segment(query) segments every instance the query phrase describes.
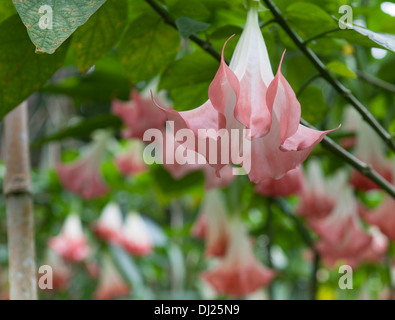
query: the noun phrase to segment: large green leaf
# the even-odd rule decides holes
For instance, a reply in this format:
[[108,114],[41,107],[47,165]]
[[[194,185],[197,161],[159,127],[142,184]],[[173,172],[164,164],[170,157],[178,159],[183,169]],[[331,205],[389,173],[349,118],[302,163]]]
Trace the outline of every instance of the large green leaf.
[[34,47],[30,41],[24,27],[17,15],[17,13],[0,24],[0,53],[0,120],[10,111],[31,95],[35,91],[39,89],[53,75],[55,71],[61,67],[65,58],[66,46],[53,55],[35,54]]
[[120,43],[119,48],[119,52],[121,60],[129,74],[132,81],[137,82],[150,79],[163,71],[174,59],[179,49],[180,39],[178,32],[164,23],[162,18],[154,14],[147,13],[142,15],[131,23]]
[[219,64],[216,60],[209,55],[203,52],[197,52],[175,61],[166,69],[161,78],[159,88],[169,90],[175,109],[180,110],[185,110],[194,108],[205,102],[208,98],[208,89],[210,84],[214,77]]
[[287,7],[286,11],[283,13],[291,25],[300,32],[303,36],[312,36],[331,29],[336,26],[336,25],[331,16],[318,6],[310,3],[296,2]]
[[127,18],[127,0],[118,0],[116,1],[110,1],[104,4],[91,19],[77,30],[73,36],[71,46],[74,48],[75,60],[78,67],[81,72],[85,72],[99,59],[106,55],[107,52],[116,44],[120,37]]
[[[13,0],[15,6],[20,16],[28,31],[30,38],[35,45],[38,51],[49,53],[53,53],[77,28],[85,23],[93,13],[95,13],[106,0],[73,1],[67,0]],[[40,23],[46,16],[51,14],[50,10],[46,10],[48,6],[52,9],[52,26],[46,20],[48,28],[44,28]]]

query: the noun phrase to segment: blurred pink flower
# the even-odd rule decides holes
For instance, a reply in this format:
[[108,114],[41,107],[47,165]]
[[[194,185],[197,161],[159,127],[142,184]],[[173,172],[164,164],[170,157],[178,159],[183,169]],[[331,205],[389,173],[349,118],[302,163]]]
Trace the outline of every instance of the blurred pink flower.
[[93,230],[96,236],[112,244],[119,244],[121,240],[122,230],[123,232],[122,225],[123,221],[122,220],[122,214],[118,205],[114,203],[108,203],[104,208],[99,219],[93,226]]
[[295,194],[299,194],[303,192],[304,183],[304,179],[303,172],[301,167],[296,167],[298,168],[288,171],[281,179],[266,179],[255,186],[255,192],[262,195],[272,197],[286,197]]
[[384,234],[391,240],[395,240],[395,201],[392,197],[387,195],[384,199],[382,203],[372,210],[369,210],[361,206],[360,207],[360,214],[369,224],[377,226],[383,234]]
[[[112,103],[112,112],[121,118],[127,129],[123,131],[123,138],[135,138],[142,139],[145,131],[152,128],[162,129],[165,126],[166,116],[154,106],[151,99],[142,95],[135,89],[133,89],[130,97],[130,101],[126,101],[114,100]],[[164,98],[162,103],[165,104]]]
[[321,239],[316,245],[317,250],[319,251],[325,264],[330,267],[334,266],[337,261],[341,260],[346,261],[348,265],[355,266],[360,262],[363,255],[372,242],[372,236],[363,229],[358,216],[357,208],[357,204],[351,189],[347,187],[342,190],[342,194],[332,212],[327,217],[320,219],[313,219],[310,224],[315,232],[319,235]]
[[104,181],[100,173],[100,164],[106,150],[107,139],[108,139],[107,133],[101,132],[96,135],[95,140],[88,148],[81,157],[73,162],[64,164],[58,164],[56,168],[62,186],[66,189],[82,197],[86,200],[88,200],[102,196],[108,193],[108,187]]
[[50,238],[48,242],[49,247],[61,257],[66,260],[72,262],[81,262],[89,256],[90,252],[85,236],[83,233],[80,219],[77,214],[70,214],[67,218],[64,223],[61,231],[59,235],[55,237]]
[[147,255],[151,253],[153,248],[153,244],[149,230],[144,220],[141,215],[135,212],[132,212],[127,215],[125,223],[123,227],[122,235],[121,244],[129,253],[135,256],[143,256]]
[[204,234],[205,238],[205,255],[208,257],[213,257],[215,256],[220,257],[224,256],[228,248],[229,242],[229,218],[227,215],[226,205],[220,191],[214,189],[206,192],[203,202],[200,215],[206,217],[206,225]]
[[[280,72],[281,62],[276,76],[274,77],[263,37],[258,22],[258,15],[256,9],[251,9],[248,14],[245,28],[235,50],[229,67],[224,63],[223,54],[219,69],[209,88],[209,100],[201,106],[193,110],[181,112],[162,108],[169,120],[174,121],[176,131],[187,127],[194,132],[196,140],[213,140],[217,147],[206,150],[204,155],[208,160],[210,152],[219,150],[222,139],[217,139],[222,128],[227,131],[231,137],[229,145],[231,150],[239,150],[237,158],[243,158],[242,163],[238,163],[229,153],[229,159],[221,159],[221,163],[209,163],[215,168],[217,173],[224,163],[242,164],[251,181],[258,183],[268,178],[280,179],[287,172],[295,168],[303,162],[316,144],[318,144],[329,131],[318,131],[310,129],[299,124],[301,112],[300,105],[292,89]],[[250,129],[251,151],[241,138],[243,134],[243,129]],[[198,129],[211,129],[204,138],[198,134]],[[232,137],[231,131],[238,130],[240,134],[236,137]],[[195,147],[189,146],[196,152],[200,143],[195,143]]]
[[[385,178],[390,183],[394,182],[393,167],[392,163],[385,157],[385,151],[383,143],[380,138],[368,124],[364,122],[357,113],[354,118],[358,119],[358,124],[356,138],[357,140],[355,148],[355,156],[366,163],[372,166],[372,168]],[[365,191],[377,189],[380,189],[375,183],[354,169],[352,172],[351,183],[356,189]]]
[[94,294],[94,298],[97,300],[110,300],[129,296],[131,290],[129,285],[125,281],[120,274],[114,265],[109,257],[105,256],[102,262],[103,264],[101,270],[99,281],[99,284]]
[[201,212],[197,218],[197,219],[192,227],[191,231],[191,235],[196,238],[203,239],[205,239],[207,231],[207,215],[205,212]]
[[383,261],[387,252],[389,244],[388,238],[382,233],[381,233],[377,227],[372,227],[368,230],[372,237],[372,241],[370,246],[366,249],[362,255],[361,254],[360,261],[362,262],[379,263]]
[[266,268],[258,262],[253,252],[251,242],[241,221],[234,221],[231,226],[231,232],[230,241],[226,255],[214,269],[207,271],[202,274],[202,278],[211,285],[216,292],[220,294],[226,294],[233,297],[241,297],[253,292],[262,287],[269,285],[275,275],[274,271]]
[[139,140],[129,140],[129,145],[127,151],[119,154],[115,158],[115,163],[118,169],[122,174],[126,176],[130,176],[146,171],[147,167],[143,160],[143,156],[144,144]]
[[317,160],[309,161],[305,175],[305,179],[303,191],[301,194],[300,202],[296,210],[296,213],[309,219],[320,219],[326,217],[333,209],[341,192],[342,188],[346,181],[346,177],[344,173],[340,172],[332,177],[328,178],[324,177],[320,164]]
[[72,271],[71,267],[62,260],[60,256],[58,256],[53,250],[48,250],[46,264],[52,267],[52,286],[53,290],[58,291],[66,290],[68,287],[72,278]]

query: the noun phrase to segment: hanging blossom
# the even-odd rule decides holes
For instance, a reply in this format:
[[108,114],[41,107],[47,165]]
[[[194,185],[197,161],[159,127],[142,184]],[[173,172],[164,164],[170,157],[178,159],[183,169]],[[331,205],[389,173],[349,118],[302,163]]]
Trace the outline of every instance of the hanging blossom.
[[144,144],[139,140],[135,139],[131,139],[125,152],[118,154],[115,158],[115,163],[118,169],[122,174],[126,176],[130,176],[146,171],[147,167],[143,160],[143,156]]
[[121,245],[131,254],[137,256],[143,256],[147,255],[151,253],[153,249],[153,241],[150,232],[146,223],[139,213],[135,212],[130,212],[127,216],[122,230],[122,234]]
[[[173,121],[175,130],[189,129],[194,133],[195,139],[186,143],[187,147],[204,155],[208,161],[216,170],[218,175],[221,167],[228,163],[241,164],[252,182],[258,183],[268,178],[280,179],[286,172],[295,168],[304,161],[316,144],[318,144],[329,131],[316,131],[299,124],[301,113],[300,105],[293,90],[281,73],[281,62],[276,76],[273,75],[265,43],[259,27],[257,10],[253,8],[248,13],[246,25],[234,53],[229,68],[225,63],[222,50],[221,63],[216,75],[209,88],[209,100],[201,106],[193,110],[182,112],[161,108],[166,113],[168,120]],[[211,154],[217,154],[221,149],[221,159],[216,161],[210,161]],[[221,146],[224,135],[230,137],[228,145]],[[223,153],[221,148],[227,147],[231,152]],[[198,148],[200,144],[205,144],[208,148]],[[198,132],[203,129],[207,131],[203,134]]]
[[67,218],[64,223],[61,231],[59,235],[55,237],[50,238],[48,243],[49,247],[61,257],[67,261],[76,262],[80,262],[84,260],[89,256],[90,252],[87,242],[86,238],[83,232],[80,219],[77,214],[70,214]]
[[298,168],[288,171],[281,179],[266,179],[255,186],[255,192],[262,195],[272,197],[286,197],[292,195],[299,194],[303,193],[304,183],[304,178],[303,171],[301,167],[296,167]]
[[57,291],[62,291],[67,289],[69,285],[72,278],[72,269],[69,264],[66,264],[53,250],[48,250],[46,254],[46,264],[52,267],[52,290]]
[[360,214],[369,224],[377,226],[381,231],[384,234],[391,240],[395,241],[395,200],[390,196],[386,195],[382,203],[372,210],[367,209],[361,205],[360,208]]
[[[220,188],[229,185],[236,177],[233,173],[232,166],[228,165],[220,169],[220,176],[217,176],[214,168],[210,166],[204,156],[198,153],[188,149],[181,143],[176,140],[174,135],[171,130],[162,130],[164,138],[162,143],[155,143],[155,147],[158,152],[156,161],[154,162],[162,164],[165,169],[171,174],[173,178],[177,180],[194,171],[200,170],[203,172],[205,181],[205,189],[208,190],[214,188]],[[151,149],[147,149],[146,153],[149,153]],[[179,160],[182,155],[183,160]],[[169,159],[173,159],[170,162]],[[149,160],[147,162],[152,163]]]
[[229,243],[229,218],[227,217],[226,206],[219,190],[214,189],[206,192],[198,218],[191,231],[192,235],[205,240],[205,255],[208,257],[213,257],[215,256],[220,257],[224,256],[227,251]]
[[[384,178],[391,183],[395,182],[393,174],[392,164],[385,156],[385,152],[383,143],[377,133],[364,121],[356,111],[353,111],[356,120],[358,118],[358,124],[356,137],[355,154],[356,157],[368,164]],[[356,189],[367,191],[369,190],[380,189],[375,183],[354,169],[352,172],[351,183]]]
[[330,214],[339,198],[342,189],[346,181],[346,177],[345,173],[340,171],[332,177],[326,178],[323,173],[320,164],[317,160],[314,159],[309,161],[305,175],[305,179],[303,191],[300,198],[300,202],[296,210],[297,214],[307,218],[307,220],[324,218]]
[[111,202],[106,205],[103,210],[99,219],[93,226],[93,230],[97,237],[112,244],[119,244],[121,241],[121,236],[123,229],[123,223],[122,214],[118,204]]
[[60,164],[57,165],[56,169],[61,183],[64,188],[82,197],[86,200],[88,200],[102,196],[108,193],[108,187],[101,175],[100,170],[100,165],[105,153],[109,135],[107,132],[100,131],[95,133],[92,143],[87,148],[80,158],[70,163]]
[[129,286],[120,274],[111,260],[109,256],[104,256],[102,263],[101,271],[99,279],[99,283],[94,293],[94,298],[97,300],[112,300],[117,298],[121,298],[129,296],[131,290]]
[[[151,99],[149,99],[149,94],[145,93],[140,94],[135,88],[131,93],[129,101],[114,100],[112,103],[112,112],[116,115],[120,117],[126,128],[122,133],[123,138],[134,138],[143,139],[143,136],[146,130],[153,128],[161,129],[165,127],[166,116],[153,105]],[[164,98],[164,93],[162,92],[158,94],[162,105],[170,109],[170,107]]]
[[207,271],[202,274],[202,278],[212,286],[217,293],[229,295],[233,297],[240,297],[244,296],[270,284],[275,275],[274,271],[261,265],[254,255],[252,247],[251,241],[242,222],[236,220],[231,223],[230,230],[230,242],[225,256],[214,269]]
[[315,245],[321,256],[323,261],[327,266],[331,267],[335,265],[337,261],[343,260],[348,264],[355,267],[361,260],[366,251],[372,244],[372,236],[363,229],[358,214],[357,203],[351,188],[346,187],[342,189],[341,195],[334,209],[327,217],[320,219],[316,219],[310,222],[313,229],[320,237],[320,241]]

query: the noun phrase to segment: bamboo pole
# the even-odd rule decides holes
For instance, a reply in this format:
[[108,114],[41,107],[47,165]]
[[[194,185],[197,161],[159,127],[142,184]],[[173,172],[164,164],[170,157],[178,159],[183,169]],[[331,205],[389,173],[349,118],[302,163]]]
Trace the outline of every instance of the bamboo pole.
[[4,193],[6,202],[9,264],[10,300],[33,300],[37,299],[37,290],[33,218],[33,200],[31,188],[28,126],[27,103],[24,102],[8,114],[4,119],[5,153],[6,175],[4,185]]

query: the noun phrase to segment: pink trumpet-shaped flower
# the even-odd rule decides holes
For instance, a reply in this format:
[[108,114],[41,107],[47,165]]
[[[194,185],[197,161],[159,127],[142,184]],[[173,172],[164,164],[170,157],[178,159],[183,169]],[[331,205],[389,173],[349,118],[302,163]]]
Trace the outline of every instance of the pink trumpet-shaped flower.
[[[174,179],[180,179],[191,172],[199,170],[203,171],[205,179],[205,189],[208,190],[214,188],[220,188],[228,185],[236,178],[232,171],[232,166],[228,165],[220,169],[220,176],[217,176],[213,167],[208,164],[204,156],[192,150],[189,150],[180,143],[176,141],[174,135],[173,136],[169,130],[165,134],[166,138],[163,142],[163,146],[157,146],[161,150],[163,159],[175,158],[172,164],[163,160],[163,167],[171,174]],[[186,163],[180,163],[177,159],[177,153],[183,153]]]
[[338,260],[343,260],[350,264],[360,261],[365,251],[371,246],[372,236],[363,230],[359,218],[357,210],[357,203],[350,188],[345,188],[334,209],[326,218],[320,219],[313,219],[310,223],[315,232],[322,238],[316,245],[317,250],[319,251],[325,264],[332,267]]
[[122,220],[122,214],[120,209],[118,205],[114,203],[109,203],[104,208],[99,219],[93,226],[93,230],[96,236],[112,244],[119,244],[121,240],[122,230],[123,232],[122,225],[123,221]]
[[202,206],[200,216],[205,217],[206,221],[204,233],[206,245],[205,254],[207,257],[211,257],[215,256],[219,257],[224,256],[228,248],[229,242],[229,224],[225,204],[220,191],[213,189],[214,190],[207,191]]
[[373,226],[369,229],[369,233],[370,233],[372,237],[372,241],[370,246],[365,251],[360,258],[361,262],[379,263],[384,259],[388,249],[389,243],[388,239],[378,228]]
[[59,235],[55,237],[50,238],[48,244],[51,249],[64,259],[68,261],[75,262],[80,262],[87,258],[90,252],[85,236],[83,232],[80,219],[77,214],[70,214],[65,221],[61,231]]
[[108,193],[108,186],[104,181],[100,173],[100,164],[106,149],[106,145],[108,137],[107,133],[101,132],[96,135],[95,140],[88,148],[84,154],[80,158],[73,162],[64,164],[58,164],[56,168],[60,181],[64,188],[82,197],[86,200],[88,200],[102,196]]
[[384,234],[391,240],[395,240],[395,201],[391,196],[386,196],[382,203],[372,210],[367,210],[366,208],[360,207],[360,214],[369,224],[377,226],[383,234]]
[[135,256],[144,256],[149,254],[152,252],[153,246],[152,240],[147,226],[143,219],[137,212],[132,212],[127,215],[124,227],[123,228],[121,244],[129,253]]
[[[355,155],[361,160],[368,164],[388,181],[392,183],[394,179],[392,164],[385,157],[384,145],[379,137],[369,125],[363,121],[359,115],[355,112],[355,118],[358,119],[358,125],[356,138],[357,140],[355,148]],[[354,169],[351,178],[351,184],[357,189],[366,191],[376,189],[380,188],[372,181]]]
[[[209,100],[197,109],[181,112],[161,108],[166,113],[168,120],[174,121],[176,131],[185,128],[189,128],[194,132],[197,143],[187,147],[203,154],[209,162],[217,171],[227,163],[241,164],[248,174],[251,181],[257,183],[269,178],[277,179],[282,177],[285,173],[299,166],[307,157],[315,145],[319,143],[329,131],[316,131],[299,124],[301,112],[300,105],[292,89],[280,72],[281,64],[275,77],[272,72],[264,40],[259,27],[257,10],[251,9],[248,14],[246,25],[234,53],[229,68],[225,63],[223,55],[219,69],[209,88]],[[224,130],[228,131],[230,151],[238,150],[236,160],[229,151],[229,159],[221,159],[215,163],[210,163],[210,154],[218,151],[222,140],[218,138]],[[198,150],[198,146],[202,139],[207,146],[207,141],[213,141],[216,146],[203,150]],[[246,143],[244,139],[239,139],[245,134],[242,129],[250,129],[250,143]],[[203,135],[199,134],[198,129],[212,130]],[[239,132],[238,136],[231,135],[234,130]]]
[[127,297],[130,293],[130,287],[125,281],[120,274],[114,265],[109,257],[105,256],[103,260],[103,264],[99,280],[99,284],[94,294],[95,300],[110,300],[118,298]]
[[126,101],[114,100],[112,103],[112,111],[115,115],[119,116],[127,128],[123,133],[123,138],[135,138],[142,139],[145,131],[152,128],[162,129],[165,126],[166,116],[155,107],[150,99],[143,96],[135,89],[131,91],[130,101]]
[[60,256],[59,256],[54,252],[52,250],[48,250],[46,260],[47,265],[51,266],[53,272],[52,275],[52,289],[56,291],[61,290],[66,290],[69,285],[72,278],[72,269],[70,265],[65,263]]
[[243,224],[239,221],[235,221],[231,226],[231,234],[229,246],[226,255],[214,269],[207,271],[202,274],[203,279],[211,285],[217,293],[229,295],[233,297],[240,297],[248,294],[254,292],[261,287],[267,286],[272,280],[275,274],[272,270],[266,268],[260,264],[254,255],[250,241]]
[[115,163],[118,169],[122,174],[126,176],[131,176],[143,172],[147,169],[145,162],[143,160],[143,153],[144,145],[139,139],[131,141],[127,151],[120,154],[115,157]]
[[198,217],[193,226],[192,225],[191,234],[192,236],[199,239],[205,239],[207,231],[207,215],[205,212],[201,212]]
[[278,179],[266,179],[256,185],[255,190],[256,193],[266,196],[277,197],[285,197],[290,195],[302,193],[304,185],[304,178],[302,169],[299,166],[298,168],[288,171],[282,178]]
[[304,186],[299,205],[296,211],[300,215],[309,219],[317,219],[326,218],[333,209],[344,185],[346,181],[346,177],[344,173],[340,172],[329,178],[325,178],[319,163],[315,160],[311,160],[308,164],[305,176]]

